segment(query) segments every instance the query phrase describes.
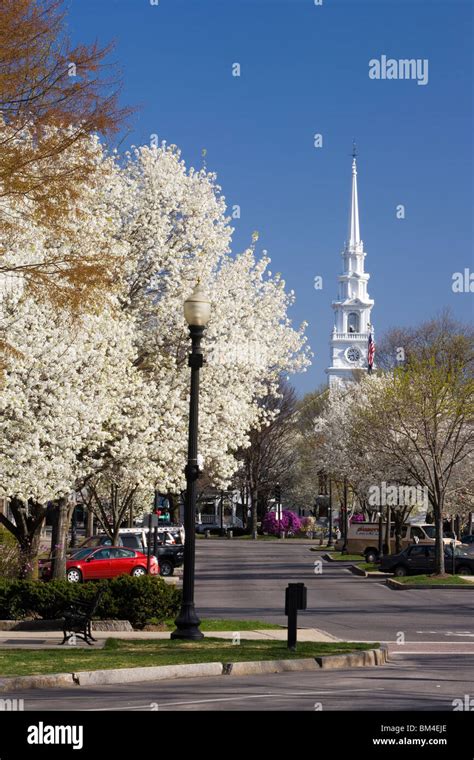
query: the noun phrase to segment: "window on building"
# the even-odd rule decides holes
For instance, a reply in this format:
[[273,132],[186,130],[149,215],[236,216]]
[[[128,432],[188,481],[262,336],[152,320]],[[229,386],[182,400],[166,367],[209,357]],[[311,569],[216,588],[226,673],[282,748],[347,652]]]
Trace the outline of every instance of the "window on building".
[[356,312],[352,312],[348,314],[348,331],[352,333],[356,333],[360,332],[359,327],[360,326],[359,321],[359,314],[355,313]]

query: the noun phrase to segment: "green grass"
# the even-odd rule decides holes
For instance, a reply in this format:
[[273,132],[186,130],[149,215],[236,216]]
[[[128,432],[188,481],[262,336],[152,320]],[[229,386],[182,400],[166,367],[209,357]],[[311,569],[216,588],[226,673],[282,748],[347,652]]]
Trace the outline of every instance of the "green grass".
[[359,554],[343,554],[339,552],[334,551],[332,554],[332,558],[335,560],[345,561],[360,562],[364,562],[364,556]]
[[364,650],[379,646],[375,644],[343,642],[316,643],[310,642],[298,643],[297,652],[290,652],[286,646],[286,642],[263,640],[250,641],[242,639],[239,645],[233,645],[231,641],[213,638],[206,638],[197,642],[169,640],[152,641],[146,640],[134,641],[115,639],[108,639],[103,650],[74,650],[73,646],[60,651],[54,650],[0,651],[0,676],[5,677],[10,676],[33,675],[90,670],[207,662],[230,662],[301,658],[345,653]]
[[[236,631],[261,630],[271,630],[284,628],[284,626],[256,620],[242,620],[220,619],[203,619],[200,624],[200,628],[203,632],[222,631],[228,631],[232,632]],[[172,631],[176,628],[174,620],[166,620],[164,630]]]
[[438,585],[474,585],[461,576],[455,575],[450,575],[442,578],[438,578],[427,575],[416,575],[414,576],[395,577],[392,579],[404,584],[411,584],[413,583],[423,585],[429,585],[433,584]]
[[361,563],[357,562],[358,566],[359,567],[367,572],[375,572],[379,571],[380,568],[378,564],[372,563],[367,563],[363,562]]

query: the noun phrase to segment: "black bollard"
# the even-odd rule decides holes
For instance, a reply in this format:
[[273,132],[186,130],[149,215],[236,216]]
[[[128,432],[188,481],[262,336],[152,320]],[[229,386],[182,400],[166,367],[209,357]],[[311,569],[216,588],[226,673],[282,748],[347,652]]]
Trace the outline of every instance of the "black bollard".
[[296,652],[297,638],[297,611],[307,609],[307,589],[303,583],[290,583],[286,589],[285,598],[285,614],[288,618],[287,635],[287,648]]

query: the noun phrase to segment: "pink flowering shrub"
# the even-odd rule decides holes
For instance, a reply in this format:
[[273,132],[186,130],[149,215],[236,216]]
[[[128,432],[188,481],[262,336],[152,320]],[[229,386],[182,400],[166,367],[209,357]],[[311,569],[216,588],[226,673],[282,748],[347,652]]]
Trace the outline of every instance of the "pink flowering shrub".
[[364,515],[360,513],[355,513],[350,519],[350,523],[355,523],[364,522]]
[[281,532],[290,533],[297,533],[301,528],[301,520],[295,513],[288,510],[283,510],[281,521],[278,521],[276,513],[272,511],[266,514],[262,522],[262,528],[265,533],[277,535]]

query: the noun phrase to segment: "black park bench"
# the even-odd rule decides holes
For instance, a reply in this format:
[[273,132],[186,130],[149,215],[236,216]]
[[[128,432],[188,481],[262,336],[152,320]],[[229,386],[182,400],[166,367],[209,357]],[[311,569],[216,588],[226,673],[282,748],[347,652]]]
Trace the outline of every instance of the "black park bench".
[[91,624],[92,618],[97,609],[105,589],[101,587],[90,601],[85,602],[77,601],[68,605],[63,612],[63,631],[64,637],[61,646],[71,639],[80,638],[91,646],[93,641],[98,641],[92,636],[91,629]]

